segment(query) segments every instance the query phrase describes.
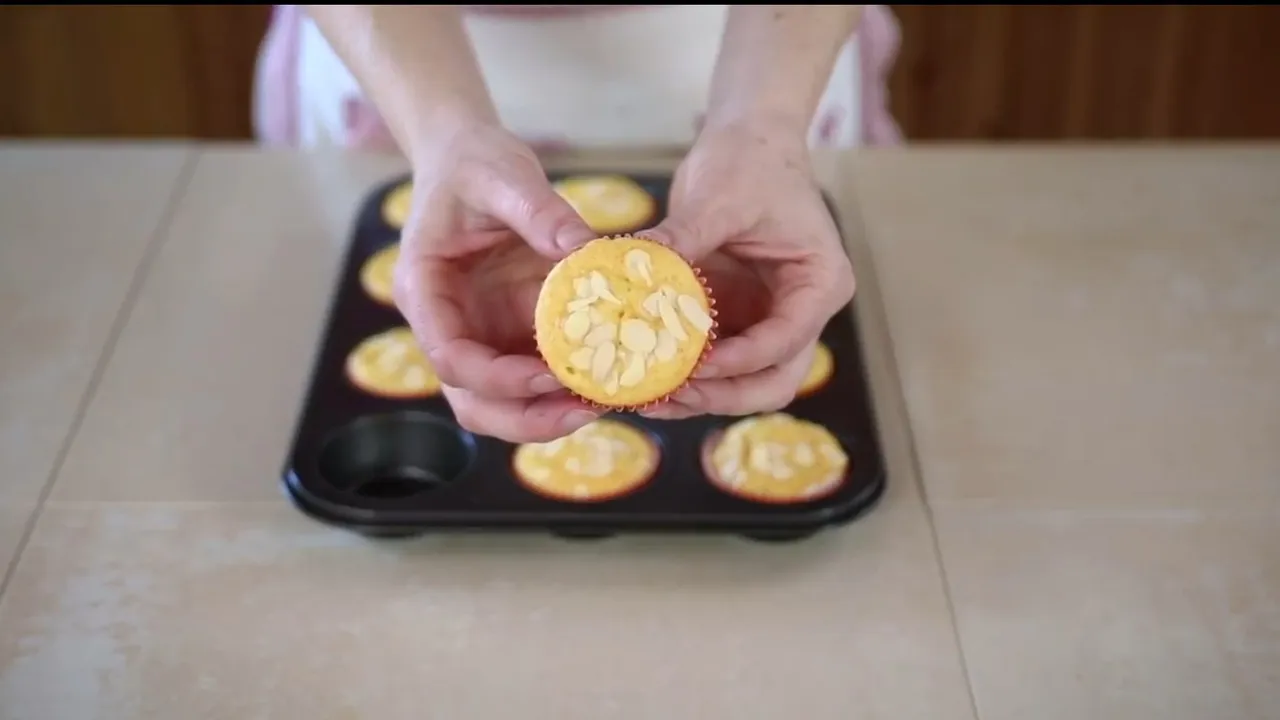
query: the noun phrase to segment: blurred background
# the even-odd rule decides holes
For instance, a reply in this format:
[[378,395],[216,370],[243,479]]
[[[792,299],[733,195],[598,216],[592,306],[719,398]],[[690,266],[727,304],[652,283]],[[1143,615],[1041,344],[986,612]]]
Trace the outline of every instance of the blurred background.
[[[910,140],[982,140],[1280,138],[1280,6],[1181,5],[1105,6],[894,5],[905,36],[891,86],[893,111]],[[0,19],[0,135],[28,137],[178,137],[208,139],[250,139],[250,92],[255,58],[271,5],[37,6],[2,5]]]

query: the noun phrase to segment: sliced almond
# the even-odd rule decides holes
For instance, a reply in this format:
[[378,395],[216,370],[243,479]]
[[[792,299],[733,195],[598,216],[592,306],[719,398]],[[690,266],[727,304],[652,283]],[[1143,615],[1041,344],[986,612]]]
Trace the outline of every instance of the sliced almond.
[[576,299],[567,303],[566,309],[570,313],[575,313],[589,308],[597,299],[593,296],[588,296],[588,297]]
[[593,294],[598,297],[615,304],[621,304],[621,300],[616,297],[612,292],[606,279],[599,271],[592,271],[589,277]]
[[678,344],[672,333],[668,330],[664,328],[657,332],[656,337],[656,342],[653,357],[660,361],[665,362],[669,361],[676,356],[678,349]]
[[604,324],[606,321],[606,317],[598,308],[591,307],[588,312],[593,326]]
[[565,468],[568,472],[576,474],[581,473],[581,464],[577,457],[570,457],[565,462]]
[[591,329],[591,319],[588,313],[584,310],[579,310],[568,315],[564,322],[563,329],[566,337],[571,341],[577,342],[586,336]]
[[642,303],[642,309],[650,316],[656,318],[660,316],[660,302],[663,296],[660,292],[655,292],[646,297]]
[[624,370],[619,377],[619,384],[623,387],[634,387],[642,381],[646,374],[645,360],[645,356],[641,354],[635,353],[631,357]]
[[559,453],[563,448],[566,442],[564,438],[558,438],[558,439],[550,441],[541,445],[542,454],[548,457],[553,457]]
[[664,285],[659,288],[659,292],[664,296],[673,301],[674,301],[678,294],[674,288],[668,285]]
[[619,325],[619,340],[623,346],[636,353],[643,355],[653,351],[657,342],[657,335],[651,326],[643,320],[635,319],[626,319]]
[[573,351],[568,357],[570,365],[576,369],[586,371],[590,369],[592,359],[594,352],[591,347],[582,347]]
[[732,461],[726,461],[717,465],[716,469],[721,478],[728,479],[738,472],[739,469],[737,463]]
[[770,469],[770,472],[773,478],[779,480],[783,480],[788,479],[794,476],[794,472],[791,467],[784,463],[774,463]]
[[762,472],[769,472],[772,463],[767,448],[762,445],[758,445],[751,448],[748,461],[751,469]]
[[617,333],[617,325],[611,323],[607,323],[592,328],[583,339],[583,344],[588,347],[593,348],[597,348],[607,342],[611,342],[616,339]]
[[603,382],[609,377],[609,373],[613,366],[616,355],[616,346],[611,342],[605,341],[595,348],[591,368],[592,378],[598,382]]
[[535,481],[545,481],[550,479],[551,475],[551,471],[544,466],[538,465],[532,465],[524,469],[524,471],[527,476]]
[[673,306],[672,301],[664,296],[659,300],[660,314],[665,329],[671,333],[677,343],[682,343],[688,340],[688,337]]
[[805,442],[796,446],[793,450],[792,454],[796,463],[802,467],[812,467],[815,461],[815,456],[812,447]]
[[426,386],[427,380],[427,374],[424,368],[415,365],[406,369],[402,378],[403,384],[407,389],[414,390],[421,390]]
[[713,325],[713,321],[709,314],[704,310],[695,298],[689,295],[680,294],[676,299],[676,303],[680,311],[693,327],[705,335]]
[[587,298],[592,296],[591,285],[589,281],[585,278],[575,278],[574,283],[575,293],[578,298]]
[[605,392],[608,396],[612,396],[616,394],[619,388],[620,382],[620,376],[618,370],[614,369],[611,373],[608,378],[604,383],[604,388]]
[[624,259],[624,263],[629,272],[639,277],[648,286],[652,286],[652,278],[650,272],[651,259],[649,254],[639,249],[632,249],[625,254]]
[[597,478],[606,476],[613,471],[613,463],[611,459],[607,457],[597,457],[592,459],[587,465],[585,469],[585,474]]

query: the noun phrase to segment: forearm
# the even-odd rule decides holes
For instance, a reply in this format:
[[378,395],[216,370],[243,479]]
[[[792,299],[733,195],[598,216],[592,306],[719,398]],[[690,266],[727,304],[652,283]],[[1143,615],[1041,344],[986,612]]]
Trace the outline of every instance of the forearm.
[[840,49],[852,34],[861,15],[862,5],[732,5],[713,76],[706,123],[708,127],[747,124],[764,124],[805,134],[827,84]]
[[324,35],[380,112],[403,152],[412,157],[418,153],[423,139],[474,123],[496,121],[496,115],[457,6],[399,5],[369,5],[335,6],[310,5],[306,7]]

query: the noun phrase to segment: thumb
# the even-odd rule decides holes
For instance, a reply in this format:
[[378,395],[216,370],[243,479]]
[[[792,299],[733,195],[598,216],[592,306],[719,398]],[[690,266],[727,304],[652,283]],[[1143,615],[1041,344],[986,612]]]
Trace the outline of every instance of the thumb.
[[697,262],[713,251],[720,245],[723,238],[706,218],[706,214],[696,214],[680,209],[672,212],[657,225],[647,230],[643,231],[643,235],[669,247],[690,262]]
[[596,237],[594,233],[571,206],[553,190],[545,174],[539,171],[522,169],[494,180],[486,204],[488,212],[521,236],[535,250],[546,257],[559,258]]

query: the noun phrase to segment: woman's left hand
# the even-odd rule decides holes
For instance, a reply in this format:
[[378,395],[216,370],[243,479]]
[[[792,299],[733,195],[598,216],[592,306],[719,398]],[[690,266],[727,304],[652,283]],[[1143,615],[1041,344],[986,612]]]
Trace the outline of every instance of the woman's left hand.
[[779,409],[791,402],[808,369],[816,342],[829,319],[852,299],[855,287],[854,272],[812,171],[805,134],[792,128],[740,126],[704,129],[674,178],[667,219],[646,234],[667,244],[700,267],[716,300],[720,337],[694,380],[667,402],[645,413],[653,417],[672,419],[701,414],[742,415]]

